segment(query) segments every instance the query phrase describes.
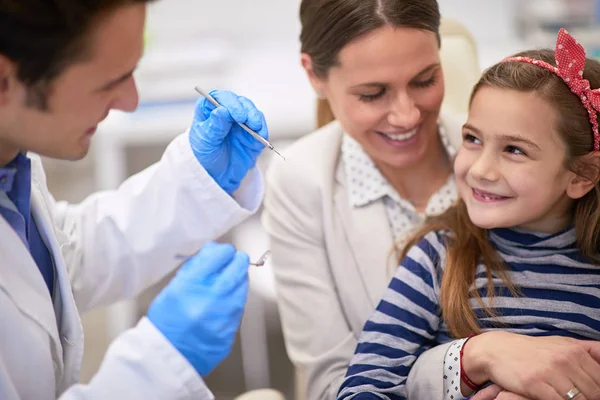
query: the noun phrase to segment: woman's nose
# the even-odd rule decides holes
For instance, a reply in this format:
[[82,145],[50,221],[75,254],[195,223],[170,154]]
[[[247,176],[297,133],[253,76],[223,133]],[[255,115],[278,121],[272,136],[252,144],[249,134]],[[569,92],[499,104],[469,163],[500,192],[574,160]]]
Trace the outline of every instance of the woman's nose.
[[401,93],[395,99],[388,114],[388,121],[391,125],[407,129],[412,129],[419,121],[421,114],[413,99],[406,93]]

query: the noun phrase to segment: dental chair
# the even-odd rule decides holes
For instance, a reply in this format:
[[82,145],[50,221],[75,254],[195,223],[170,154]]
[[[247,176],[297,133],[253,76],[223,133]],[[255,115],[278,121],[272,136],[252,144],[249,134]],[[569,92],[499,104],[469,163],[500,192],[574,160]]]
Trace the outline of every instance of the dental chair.
[[[451,118],[464,121],[468,110],[468,102],[472,88],[479,78],[480,72],[476,44],[472,36],[466,28],[457,21],[442,18],[441,33],[441,57],[445,79],[445,96],[442,108],[442,112]],[[262,320],[266,323],[265,313],[275,308],[276,298],[274,290],[265,289],[268,285],[251,281],[250,290],[259,293],[267,307],[261,309],[255,304],[247,309],[245,317],[253,321]],[[284,396],[279,392],[269,389],[261,389],[248,392],[234,400],[285,400]],[[294,400],[313,400],[306,397],[306,382],[302,369],[297,367],[295,371],[295,391]],[[267,348],[266,329],[251,339],[256,343],[256,348]],[[456,145],[460,144],[462,137],[454,137],[450,140]],[[268,359],[268,354],[263,354],[261,358]],[[280,327],[270,327],[270,329],[276,329],[280,331]],[[268,376],[269,371],[261,371]]]

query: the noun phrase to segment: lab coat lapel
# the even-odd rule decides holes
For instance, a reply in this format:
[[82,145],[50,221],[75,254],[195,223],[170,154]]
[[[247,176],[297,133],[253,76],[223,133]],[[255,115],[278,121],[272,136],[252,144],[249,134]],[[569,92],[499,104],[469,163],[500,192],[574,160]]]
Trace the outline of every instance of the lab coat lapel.
[[364,283],[371,302],[371,310],[375,308],[381,299],[383,293],[389,282],[392,259],[390,253],[393,247],[393,240],[384,205],[381,201],[357,208],[351,206],[346,188],[345,176],[342,165],[339,165],[336,176],[336,188],[334,198],[335,206],[343,225],[346,236],[354,258],[355,264]]
[[60,342],[57,324],[50,294],[41,274],[30,253],[13,229],[4,218],[0,217],[0,254],[2,254],[2,265],[0,276],[0,287],[8,293],[9,297],[13,299],[14,303],[19,310],[33,320],[43,329],[47,332],[51,339],[53,356],[57,363],[57,367],[62,371],[62,347]]
[[43,200],[45,195],[34,178],[32,188],[32,212],[44,241],[53,257],[55,269],[55,292],[58,316],[57,317],[63,349],[63,357],[66,368],[64,377],[69,382],[63,382],[72,385],[79,374],[83,352],[83,330],[80,317],[72,294],[68,272],[62,255],[65,246],[70,246],[67,236],[61,230],[55,230],[48,208]]

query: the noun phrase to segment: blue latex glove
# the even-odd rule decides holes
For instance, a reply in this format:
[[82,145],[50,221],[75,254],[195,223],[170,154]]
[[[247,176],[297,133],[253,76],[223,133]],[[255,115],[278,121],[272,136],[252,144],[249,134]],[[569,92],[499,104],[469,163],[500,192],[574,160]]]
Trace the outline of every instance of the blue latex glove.
[[184,263],[170,283],[159,293],[150,306],[147,315],[149,319],[158,329],[193,366],[201,376],[206,376],[229,354],[242,317],[248,290],[248,274],[249,258],[245,253],[237,252],[232,245],[218,244],[209,242],[197,254]]
[[250,100],[229,91],[214,90],[209,93],[222,105],[218,109],[202,96],[196,103],[194,120],[191,127],[189,138],[192,150],[199,162],[223,190],[230,194],[236,190],[249,170],[255,166],[257,158],[264,148],[262,144],[241,128],[235,121],[243,123],[268,140],[268,132],[264,116],[254,105]]

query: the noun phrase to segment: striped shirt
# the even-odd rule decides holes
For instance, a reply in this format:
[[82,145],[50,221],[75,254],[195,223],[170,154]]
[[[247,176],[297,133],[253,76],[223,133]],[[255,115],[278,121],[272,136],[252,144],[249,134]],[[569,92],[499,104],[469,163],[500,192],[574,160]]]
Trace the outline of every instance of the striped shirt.
[[[496,293],[492,309],[499,319],[490,319],[474,299],[471,303],[483,331],[500,330],[532,336],[562,335],[578,339],[600,340],[600,267],[587,263],[576,247],[574,229],[550,235],[533,233],[515,229],[495,229],[490,231],[489,238],[510,271],[511,280],[520,291],[520,297],[514,297],[498,277],[493,277]],[[406,399],[405,383],[411,367],[421,353],[438,344],[450,341],[446,324],[441,318],[439,297],[441,278],[445,262],[447,233],[431,232],[410,250],[398,269],[377,309],[365,325],[358,345],[337,399]],[[481,263],[476,270],[475,285],[486,305],[491,305],[487,296],[486,267]]]

